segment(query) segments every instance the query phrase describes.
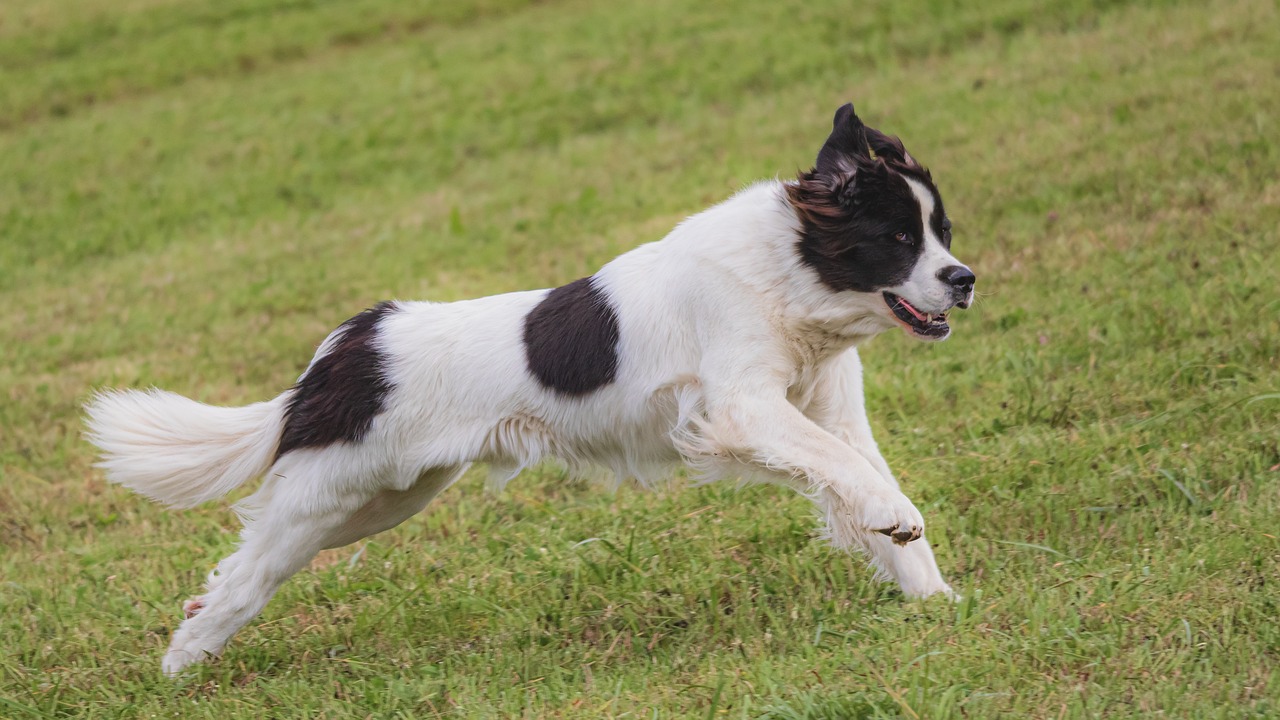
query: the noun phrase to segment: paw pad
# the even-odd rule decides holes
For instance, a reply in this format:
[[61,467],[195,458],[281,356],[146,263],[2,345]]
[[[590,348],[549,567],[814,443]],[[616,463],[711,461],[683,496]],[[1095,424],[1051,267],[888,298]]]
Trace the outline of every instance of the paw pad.
[[900,526],[895,526],[891,528],[880,529],[877,532],[889,537],[897,544],[904,545],[921,537],[921,533],[917,528],[905,529]]
[[186,600],[182,606],[185,619],[190,619],[199,613],[204,607],[204,597]]

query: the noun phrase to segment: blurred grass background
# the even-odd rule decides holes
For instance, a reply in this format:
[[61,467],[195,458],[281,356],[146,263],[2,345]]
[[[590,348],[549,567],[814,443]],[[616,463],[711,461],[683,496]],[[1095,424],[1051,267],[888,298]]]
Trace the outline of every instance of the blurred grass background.
[[[896,2],[588,2],[321,0],[7,0],[0,8],[0,483],[0,717],[570,717],[577,718],[1272,717],[1280,713],[1280,632],[1275,585],[1280,569],[1280,251],[1280,11],[1268,0],[1189,2],[900,0]],[[554,468],[527,473],[499,496],[467,480],[399,529],[324,556],[290,583],[219,661],[176,683],[159,675],[159,658],[185,599],[235,543],[236,521],[223,505],[170,514],[104,482],[80,433],[79,406],[93,387],[157,385],[222,405],[260,401],[290,385],[329,329],[370,303],[390,297],[446,300],[572,281],[758,177],[788,177],[811,164],[836,106],[851,99],[870,125],[897,134],[934,171],[956,225],[955,253],[977,270],[984,301],[957,318],[953,340],[929,347],[892,333],[865,347],[870,413],[883,450],[929,521],[942,568],[967,600],[914,602],[871,580],[861,561],[818,545],[807,504],[774,487],[607,493],[564,480]]]

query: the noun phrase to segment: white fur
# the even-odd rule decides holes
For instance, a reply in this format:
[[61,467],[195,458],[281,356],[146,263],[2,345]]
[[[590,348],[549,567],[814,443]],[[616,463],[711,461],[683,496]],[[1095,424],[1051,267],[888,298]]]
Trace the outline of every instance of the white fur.
[[111,480],[170,507],[187,508],[223,496],[260,475],[271,465],[283,416],[284,395],[267,402],[236,408],[209,406],[170,392],[154,389],[148,391],[98,392],[87,406],[88,438],[102,450],[103,459],[99,464]]
[[[498,485],[543,459],[558,458],[580,473],[603,467],[620,479],[656,480],[682,462],[708,477],[747,477],[788,483],[814,500],[834,546],[866,550],[881,576],[896,580],[908,596],[951,595],[925,539],[899,544],[877,531],[923,532],[924,522],[878,452],[865,412],[857,344],[898,324],[879,293],[832,292],[800,261],[795,247],[800,227],[781,182],[764,182],[682,223],[664,239],[623,254],[600,270],[595,281],[616,308],[620,332],[617,380],[582,397],[566,397],[543,388],[527,370],[522,335],[524,318],[548,291],[520,292],[447,304],[408,301],[383,317],[376,336],[393,388],[363,441],[290,451],[272,465],[286,395],[243,409],[212,408],[162,392],[101,394],[90,405],[91,438],[103,449],[109,478],[163,502],[186,507],[228,491],[251,477],[267,473],[263,486],[239,508],[246,521],[241,548],[222,562],[176,634],[162,665],[170,675],[207,655],[218,655],[233,634],[260,611],[279,585],[324,547],[339,546],[395,525],[419,510],[474,462],[487,462]],[[931,236],[917,272],[895,292],[925,311],[942,312],[945,288],[936,270],[956,260]],[[327,340],[317,358],[333,349]]]

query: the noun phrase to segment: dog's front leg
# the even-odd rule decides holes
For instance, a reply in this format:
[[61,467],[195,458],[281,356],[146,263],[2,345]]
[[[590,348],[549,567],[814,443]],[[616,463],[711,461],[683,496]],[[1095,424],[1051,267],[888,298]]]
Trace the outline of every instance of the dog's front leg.
[[[856,350],[850,349],[827,366],[817,380],[805,414],[865,457],[886,481],[895,487],[899,485],[881,454],[873,437],[865,408],[861,365]],[[864,547],[870,556],[872,565],[883,579],[896,581],[907,596],[924,597],[940,593],[955,599],[959,598],[942,577],[927,537],[903,547],[884,537],[868,536]]]
[[706,405],[708,425],[705,429],[712,461],[730,459],[800,482],[800,489],[814,499],[826,521],[828,536],[837,548],[872,548],[873,537],[903,546],[922,536],[925,521],[914,505],[859,452],[813,422],[786,399],[785,387],[756,388],[749,392],[711,393]]

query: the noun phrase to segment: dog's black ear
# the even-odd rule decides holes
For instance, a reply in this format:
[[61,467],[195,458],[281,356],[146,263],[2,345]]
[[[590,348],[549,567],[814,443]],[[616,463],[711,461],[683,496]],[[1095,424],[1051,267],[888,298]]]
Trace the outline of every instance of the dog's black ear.
[[910,167],[919,168],[919,164],[907,151],[899,137],[887,135],[873,128],[864,127],[867,143],[878,158]]
[[861,158],[856,161],[856,170],[837,177],[832,185],[831,191],[841,208],[847,209],[859,204],[867,197],[874,198],[883,193],[890,178],[889,167],[883,160]]
[[870,153],[865,126],[855,113],[853,105],[849,103],[839,108],[836,112],[833,123],[833,130],[818,154],[814,170],[819,174],[830,177],[850,173],[856,169],[859,160],[870,160]]

